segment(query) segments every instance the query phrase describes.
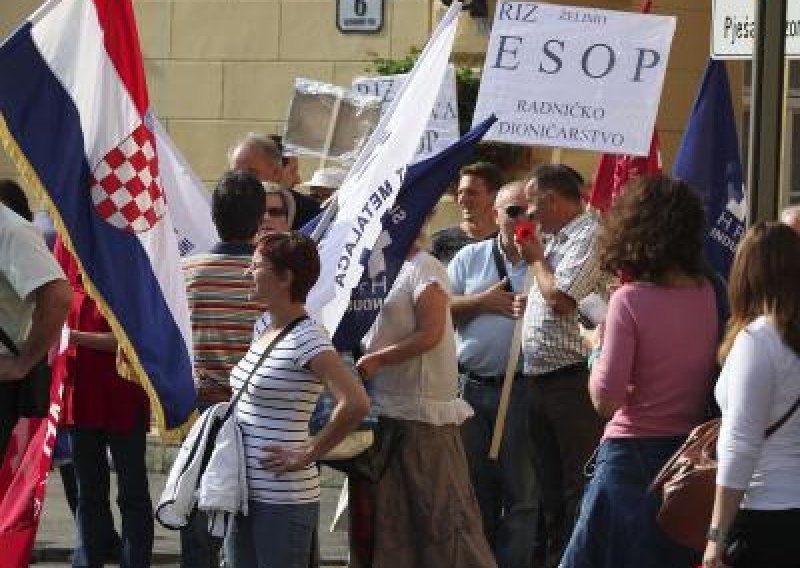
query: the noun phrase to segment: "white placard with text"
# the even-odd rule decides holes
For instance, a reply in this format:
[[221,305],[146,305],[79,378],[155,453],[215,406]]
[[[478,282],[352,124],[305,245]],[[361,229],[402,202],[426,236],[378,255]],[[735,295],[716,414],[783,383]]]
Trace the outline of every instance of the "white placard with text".
[[[431,157],[459,139],[459,128],[455,70],[453,65],[449,65],[425,130],[414,158],[415,162]],[[407,74],[366,77],[359,77],[353,80],[352,88],[359,94],[377,96],[382,99],[382,113],[387,110],[407,78]]]
[[675,17],[526,2],[498,2],[485,62],[473,125],[495,113],[499,119],[484,139],[518,144],[563,147],[621,154],[648,155],[676,21]]

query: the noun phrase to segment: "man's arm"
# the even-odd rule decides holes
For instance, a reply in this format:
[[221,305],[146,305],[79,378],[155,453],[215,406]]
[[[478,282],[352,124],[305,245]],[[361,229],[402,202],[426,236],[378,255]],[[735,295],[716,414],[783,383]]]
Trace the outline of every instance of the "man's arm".
[[8,355],[0,356],[0,381],[20,380],[32,369],[34,365],[45,357],[49,349],[58,339],[71,304],[72,291],[69,285],[65,280],[57,279],[44,284],[32,292],[35,303],[32,319],[31,330],[26,340],[20,347],[20,352],[19,356]]
[[559,315],[567,314],[576,308],[577,304],[573,298],[558,289],[554,272],[545,257],[543,245],[537,236],[521,241],[516,241],[519,252],[525,261],[530,265],[539,290],[546,303]]

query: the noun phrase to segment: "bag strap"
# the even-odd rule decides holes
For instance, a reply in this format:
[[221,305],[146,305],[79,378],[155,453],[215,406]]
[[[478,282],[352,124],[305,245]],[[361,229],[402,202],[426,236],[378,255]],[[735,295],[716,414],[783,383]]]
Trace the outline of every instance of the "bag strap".
[[494,238],[492,240],[492,252],[494,261],[500,281],[504,278],[507,278],[504,288],[508,292],[513,291],[511,285],[505,265],[504,261],[501,254],[498,243],[500,236],[499,234]]
[[242,395],[245,391],[250,381],[258,369],[272,350],[275,345],[280,341],[295,327],[303,320],[308,319],[308,315],[303,315],[291,321],[275,336],[265,348],[263,352],[243,383],[242,386],[231,401],[227,410],[222,419],[223,422],[229,418]]
[[796,401],[782,417],[765,431],[765,438],[767,438],[780,428],[793,415],[800,405],[800,396]]
[[4,328],[0,327],[0,340],[13,355],[17,356],[19,355],[19,351],[17,347],[12,340],[3,329]]

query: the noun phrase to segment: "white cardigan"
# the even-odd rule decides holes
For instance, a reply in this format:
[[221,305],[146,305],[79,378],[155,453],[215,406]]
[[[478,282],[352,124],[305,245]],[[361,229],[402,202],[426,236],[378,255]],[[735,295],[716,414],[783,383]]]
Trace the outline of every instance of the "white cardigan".
[[769,510],[800,508],[800,409],[767,439],[764,434],[767,428],[777,422],[800,397],[800,358],[782,340],[769,320],[761,316],[739,333],[726,360],[714,393],[722,411],[722,420],[718,446],[718,462],[717,483],[725,487],[747,490],[741,507],[748,509]]
[[[234,415],[225,421],[219,430],[215,440],[210,440],[210,433],[214,418],[221,418],[227,410],[229,403],[219,403],[207,409],[195,423],[183,443],[171,469],[164,489],[158,503],[155,514],[158,521],[167,528],[178,529],[187,525],[190,514],[195,506],[209,514],[209,532],[216,537],[224,536],[230,516],[240,512],[246,515],[248,496],[242,436]],[[205,472],[200,471],[204,450],[209,443],[215,445]]]

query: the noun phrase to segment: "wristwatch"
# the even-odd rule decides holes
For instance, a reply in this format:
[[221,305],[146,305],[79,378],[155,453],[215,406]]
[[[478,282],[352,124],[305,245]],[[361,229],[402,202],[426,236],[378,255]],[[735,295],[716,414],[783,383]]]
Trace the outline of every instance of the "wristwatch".
[[722,544],[726,543],[728,536],[728,530],[723,530],[717,527],[709,527],[706,536],[709,541],[717,543]]

